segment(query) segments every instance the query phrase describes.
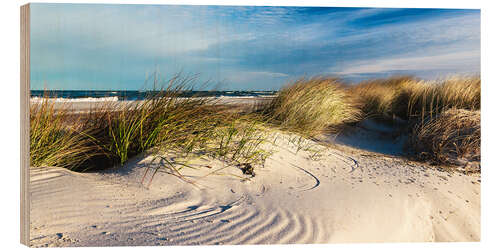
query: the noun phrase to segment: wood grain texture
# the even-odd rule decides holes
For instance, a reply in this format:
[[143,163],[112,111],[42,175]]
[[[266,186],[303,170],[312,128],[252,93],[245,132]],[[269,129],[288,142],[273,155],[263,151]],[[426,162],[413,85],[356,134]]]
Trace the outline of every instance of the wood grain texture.
[[29,104],[30,82],[30,8],[29,3],[25,5],[21,6],[20,21],[20,71],[20,101],[21,108],[20,112],[21,126],[21,147],[20,151],[21,173],[21,192],[20,196],[21,204],[21,226],[20,239],[21,243],[29,246],[30,232],[30,208],[29,177],[29,169],[30,159],[29,154],[30,150],[29,135]]

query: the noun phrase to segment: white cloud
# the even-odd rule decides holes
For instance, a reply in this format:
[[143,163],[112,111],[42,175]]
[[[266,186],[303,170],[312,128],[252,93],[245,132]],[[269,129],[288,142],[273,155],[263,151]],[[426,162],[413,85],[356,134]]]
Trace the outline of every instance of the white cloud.
[[[335,73],[344,75],[396,71],[439,70],[474,71],[479,69],[479,26],[480,18],[477,14],[471,14],[425,18],[408,22],[387,23],[367,27],[351,24],[357,19],[385,12],[398,11],[393,9],[365,9],[349,12],[340,12],[329,15],[309,16],[298,9],[276,7],[265,9],[245,6],[229,8],[224,7],[188,6],[98,5],[38,5],[34,4],[32,19],[32,61],[35,66],[32,75],[44,79],[51,73],[66,72],[88,80],[96,75],[113,75],[117,80],[142,78],[144,71],[158,67],[169,72],[181,69],[205,75],[218,80],[224,80],[242,85],[258,83],[264,87],[281,84],[288,78],[303,74],[322,74]],[[89,72],[93,74],[82,74],[78,72]],[[330,68],[332,61],[336,66]]]
[[90,50],[100,49],[120,51],[145,56],[155,56],[179,54],[191,51],[204,50],[219,43],[224,43],[232,41],[245,41],[255,39],[254,34],[247,32],[238,32],[230,25],[217,25],[213,19],[213,15],[205,15],[207,10],[193,6],[189,10],[184,6],[163,6],[163,8],[154,8],[149,6],[133,8],[126,6],[116,6],[108,5],[97,7],[90,5],[35,5],[32,17],[32,39],[36,42],[43,44],[48,48],[69,45]]
[[435,72],[449,73],[453,72],[460,73],[478,73],[480,69],[480,17],[476,15],[464,15],[454,17],[425,20],[411,23],[399,23],[386,25],[369,29],[364,32],[337,39],[336,42],[343,44],[351,44],[363,41],[368,47],[373,43],[378,50],[370,57],[354,60],[345,59],[337,62],[337,64],[329,69],[329,73],[348,76],[358,76],[362,74],[376,74],[396,72],[416,73]]
[[343,75],[370,74],[377,73],[382,73],[394,71],[448,71],[452,70],[474,72],[478,72],[480,63],[480,51],[474,50],[475,51],[455,52],[422,56],[412,55],[403,55],[396,58],[387,58],[362,61],[343,66],[343,68],[339,70],[332,68],[332,73]]
[[244,83],[246,82],[272,78],[280,78],[282,79],[290,76],[287,74],[278,72],[256,71],[236,71],[238,72],[230,71],[232,72],[227,72],[225,75],[225,80],[236,83]]
[[270,72],[260,71],[258,72],[247,72],[247,74],[254,75],[254,76],[267,77],[287,77],[288,75],[283,73],[275,72]]
[[336,39],[335,42],[340,43],[350,43],[363,40],[383,40],[390,44],[397,40],[405,40],[409,43],[425,45],[429,43],[440,43],[462,41],[478,41],[480,38],[480,16],[475,14],[470,14],[454,17],[433,19],[427,20],[423,20],[411,23],[397,23],[384,25],[366,29],[362,32],[354,31],[350,35]]

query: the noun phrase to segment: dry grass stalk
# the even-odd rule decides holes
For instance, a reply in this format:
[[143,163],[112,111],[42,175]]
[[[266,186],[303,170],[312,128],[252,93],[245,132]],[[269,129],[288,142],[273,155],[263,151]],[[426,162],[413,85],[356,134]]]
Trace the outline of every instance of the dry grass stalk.
[[357,121],[360,112],[342,83],[337,78],[328,78],[316,77],[309,79],[302,78],[286,86],[279,91],[277,96],[269,105],[265,110],[271,120],[276,122],[284,129],[312,135],[323,132],[329,129],[333,126],[337,126],[349,122]]
[[481,134],[480,123],[480,111],[472,111],[461,109],[450,109],[434,117],[428,119],[416,125],[410,137],[409,143],[413,151],[415,151],[420,159],[427,160],[433,160],[439,163],[451,163],[450,159],[457,158],[463,158],[470,160],[476,161],[480,160],[480,138]]

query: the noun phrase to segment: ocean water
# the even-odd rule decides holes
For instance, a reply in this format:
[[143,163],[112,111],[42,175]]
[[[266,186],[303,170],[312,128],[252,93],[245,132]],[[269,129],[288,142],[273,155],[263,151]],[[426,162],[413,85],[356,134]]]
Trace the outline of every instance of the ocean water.
[[[61,100],[83,101],[102,100],[143,100],[149,96],[153,96],[158,92],[152,91],[142,91],[120,90],[112,91],[90,90],[56,90],[52,91],[36,90],[31,90],[31,98],[35,99],[43,97],[54,98]],[[184,91],[181,95],[181,97],[259,97],[272,96],[276,94],[276,91]]]

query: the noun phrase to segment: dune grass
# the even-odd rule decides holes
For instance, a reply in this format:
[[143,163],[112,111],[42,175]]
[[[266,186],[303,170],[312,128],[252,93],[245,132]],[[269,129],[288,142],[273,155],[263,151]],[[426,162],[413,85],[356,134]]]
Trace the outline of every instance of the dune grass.
[[464,157],[468,159],[478,159],[480,148],[480,117],[481,81],[479,76],[456,76],[434,81],[426,81],[406,76],[372,80],[363,82],[350,88],[351,94],[357,97],[360,102],[365,118],[375,118],[386,120],[397,118],[407,121],[409,136],[409,145],[418,159],[429,160],[439,163],[449,163],[451,158]]
[[472,110],[480,110],[480,103],[481,81],[479,76],[457,76],[435,81],[426,81],[407,76],[401,76],[384,79],[378,79],[362,82],[350,88],[350,93],[359,100],[365,117],[373,117],[389,119],[396,117],[407,120],[416,119],[422,119],[430,116],[434,116],[442,112],[452,108]]
[[182,93],[188,90],[194,79],[176,76],[165,83],[164,87],[142,101],[120,104],[108,103],[95,107],[90,112],[74,114],[68,107],[61,107],[56,111],[53,104],[47,98],[39,105],[33,105],[31,113],[31,144],[32,166],[60,166],[82,171],[107,168],[118,164],[122,165],[130,158],[145,151],[160,152],[174,152],[179,155],[187,156],[202,153],[234,164],[260,162],[269,154],[258,146],[266,140],[266,134],[257,128],[258,121],[247,114],[237,114],[227,113],[217,108],[217,103],[206,98],[181,98]]
[[268,141],[269,134],[268,134],[267,130],[259,120],[251,116],[242,116],[244,117],[239,117],[222,126],[215,128],[212,136],[216,139],[207,145],[212,150],[207,150],[216,158],[221,158],[226,162],[238,164],[241,163],[258,163],[263,164],[265,160],[270,154],[271,152],[264,150],[261,146]]
[[406,83],[410,82],[414,82],[414,78],[407,76],[396,76],[388,78],[368,80],[352,86],[348,90],[353,97],[357,100],[363,113],[365,118],[374,118],[378,119],[387,118],[392,118],[395,114],[394,110],[395,108],[395,100]]
[[431,160],[440,163],[450,163],[449,159],[464,158],[462,159],[480,161],[480,138],[481,134],[480,123],[480,111],[473,111],[453,108],[445,111],[416,125],[410,135],[409,144],[419,159],[426,160]]
[[68,120],[69,116],[66,109],[56,110],[53,103],[49,103],[46,99],[43,102],[30,105],[30,162],[32,167],[53,166],[74,169],[79,167],[83,163],[94,155],[95,148],[91,138],[87,136],[88,130],[82,128],[78,123]]
[[419,80],[413,77],[403,76],[366,81],[356,85],[344,85],[339,78],[324,77],[302,78],[290,83],[277,92],[276,97],[256,110],[249,112],[233,112],[209,98],[182,98],[183,91],[190,91],[196,83],[196,77],[182,77],[178,74],[166,82],[154,77],[154,86],[162,86],[158,91],[152,92],[145,100],[127,103],[105,103],[87,112],[75,113],[67,107],[54,108],[54,103],[45,98],[39,103],[32,103],[30,116],[31,162],[32,167],[47,166],[59,166],[81,171],[105,168],[123,164],[132,157],[146,151],[158,154],[167,152],[188,157],[206,155],[233,165],[263,162],[272,153],[261,146],[269,140],[268,128],[277,128],[311,138],[321,133],[334,131],[344,124],[356,122],[362,119],[371,118],[390,120],[396,117],[408,121],[410,140],[414,152],[424,158],[434,158],[441,162],[445,154],[464,155],[473,154],[479,149],[480,131],[479,118],[468,124],[460,112],[469,117],[471,112],[480,110],[480,77],[455,77],[433,82]]
[[[423,81],[413,82],[406,82],[401,92],[395,100],[395,104],[399,109],[398,114],[409,119],[415,117],[422,119],[435,116],[449,109],[480,110],[480,102],[481,82],[478,76],[472,77],[452,77],[444,80],[427,82]],[[407,109],[403,109],[406,103]]]
[[215,113],[208,110],[208,105],[201,99],[177,98],[180,91],[168,89],[160,92],[155,96],[147,99],[141,102],[135,102],[104,114],[106,121],[97,131],[101,130],[109,132],[105,135],[102,135],[98,138],[108,151],[112,152],[119,160],[122,165],[132,156],[157,146],[173,148],[177,148],[182,151],[189,152],[195,147],[204,142],[207,138],[206,131],[217,125],[217,122],[222,122],[220,117]]
[[264,112],[268,117],[270,121],[278,124],[283,129],[305,134],[309,135],[313,135],[330,130],[336,126],[349,122],[358,120],[359,111],[345,87],[337,78],[314,77],[309,79],[303,78],[289,84],[284,87],[277,93],[277,97],[265,107]]

